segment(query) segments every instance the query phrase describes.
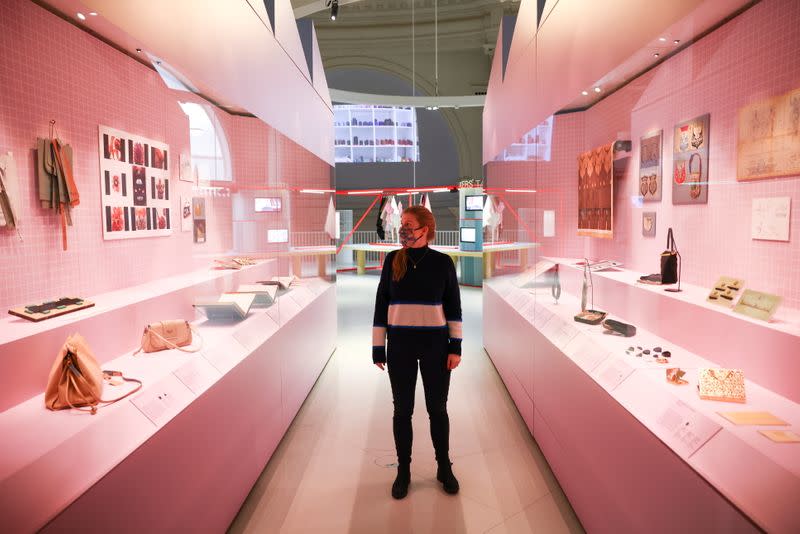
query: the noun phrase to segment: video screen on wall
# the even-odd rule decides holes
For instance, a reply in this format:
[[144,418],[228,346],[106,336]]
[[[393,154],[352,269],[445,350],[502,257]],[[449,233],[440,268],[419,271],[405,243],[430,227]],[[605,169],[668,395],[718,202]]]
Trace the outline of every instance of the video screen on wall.
[[256,212],[280,212],[282,207],[281,197],[258,197],[254,199],[254,208]]
[[465,198],[465,207],[466,211],[482,211],[483,207],[484,200],[483,195],[467,195]]
[[477,234],[475,228],[467,227],[460,227],[460,241],[467,243],[475,243]]

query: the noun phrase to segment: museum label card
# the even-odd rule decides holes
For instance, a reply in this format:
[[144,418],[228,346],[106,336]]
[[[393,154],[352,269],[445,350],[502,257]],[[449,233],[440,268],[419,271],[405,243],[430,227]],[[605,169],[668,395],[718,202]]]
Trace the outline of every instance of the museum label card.
[[768,426],[788,426],[789,424],[768,412],[718,412],[718,414],[734,424],[739,425]]
[[132,399],[131,402],[156,426],[161,427],[174,417],[179,411],[191,401],[192,396],[189,390],[173,375],[168,376]]
[[597,366],[593,373],[598,383],[608,391],[612,391],[617,387],[629,376],[633,373],[634,368],[623,360],[615,358],[608,358],[605,362]]
[[193,358],[173,373],[190,391],[196,395],[200,394],[210,387],[220,376],[219,372],[204,358]]
[[660,429],[658,435],[677,452],[686,458],[698,450],[721,429],[720,425],[716,424],[704,415],[695,411],[682,401],[675,401],[662,412],[657,421]]
[[201,351],[201,354],[222,374],[224,374],[234,367],[247,356],[248,352],[239,342],[230,337],[228,341]]
[[262,312],[253,317],[242,325],[232,336],[246,349],[250,352],[254,351],[259,347],[278,330],[279,326],[275,320],[268,314]]

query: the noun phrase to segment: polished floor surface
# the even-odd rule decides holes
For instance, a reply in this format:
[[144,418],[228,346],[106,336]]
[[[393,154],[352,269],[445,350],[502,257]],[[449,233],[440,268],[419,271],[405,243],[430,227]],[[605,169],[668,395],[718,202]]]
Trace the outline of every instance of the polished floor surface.
[[445,495],[435,478],[436,468],[420,379],[416,395],[412,481],[407,498],[399,502],[391,498],[390,487],[396,473],[391,415],[392,405],[388,376],[371,363],[371,324],[377,276],[339,275],[337,285],[339,331],[338,346],[323,373],[230,528],[231,532],[420,533],[478,533],[579,532],[583,530],[481,345],[481,290],[462,287],[465,338],[462,364],[452,375],[449,402],[452,467],[462,486],[458,496]]

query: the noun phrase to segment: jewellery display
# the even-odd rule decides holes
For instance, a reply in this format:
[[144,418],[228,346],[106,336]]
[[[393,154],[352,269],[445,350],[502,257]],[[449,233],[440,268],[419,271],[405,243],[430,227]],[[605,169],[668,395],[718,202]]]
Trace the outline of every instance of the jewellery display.
[[769,321],[775,313],[782,302],[782,297],[749,289],[744,291],[740,299],[733,309],[736,312],[759,320]]
[[737,369],[707,368],[699,369],[697,387],[700,398],[706,400],[711,400],[742,403],[746,402],[745,388],[743,371]]
[[64,297],[57,300],[45,302],[41,304],[25,306],[9,310],[9,314],[31,321],[37,322],[82,310],[88,308],[92,307],[96,304],[87,300],[71,297]]
[[656,347],[652,349],[644,349],[640,346],[636,347],[631,346],[626,350],[626,354],[635,356],[636,357],[651,356],[658,363],[667,363],[671,357],[671,352],[668,350],[664,350],[660,347]]
[[734,301],[744,286],[744,280],[722,276],[715,284],[713,288],[707,297],[706,301],[716,304],[731,307]]

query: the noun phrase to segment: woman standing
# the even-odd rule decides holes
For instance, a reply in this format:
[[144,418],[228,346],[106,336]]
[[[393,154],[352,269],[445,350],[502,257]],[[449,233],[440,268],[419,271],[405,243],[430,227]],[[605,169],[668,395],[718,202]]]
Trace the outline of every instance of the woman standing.
[[377,292],[373,328],[373,361],[382,371],[387,364],[394,402],[393,430],[398,459],[398,473],[392,487],[392,497],[403,499],[408,493],[412,444],[412,417],[418,366],[423,380],[426,405],[430,420],[430,431],[438,465],[437,478],[447,493],[456,494],[460,488],[452,470],[449,455],[449,420],[447,412],[447,401],[451,371],[459,365],[461,356],[462,320],[458,280],[453,262],[447,255],[430,249],[428,244],[434,240],[436,223],[432,213],[423,206],[410,206],[402,212],[400,234],[401,249],[387,254]]

